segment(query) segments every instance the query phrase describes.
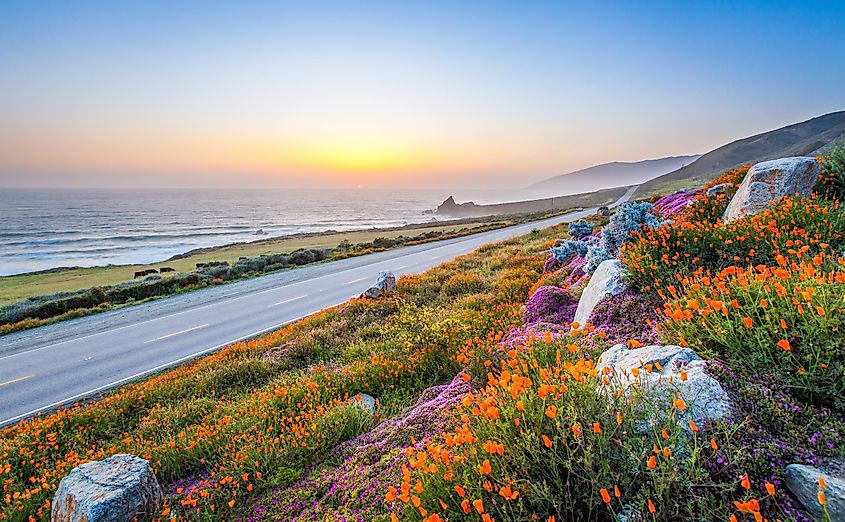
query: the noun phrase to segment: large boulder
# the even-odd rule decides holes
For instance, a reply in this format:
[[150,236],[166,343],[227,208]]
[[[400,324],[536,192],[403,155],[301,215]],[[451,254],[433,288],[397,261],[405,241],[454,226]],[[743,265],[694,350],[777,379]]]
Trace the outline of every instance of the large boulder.
[[56,522],[124,522],[152,518],[159,513],[162,497],[162,490],[148,462],[140,457],[124,454],[118,454],[101,461],[94,461],[75,467],[60,483],[52,503],[51,521]]
[[[617,344],[601,354],[596,369],[603,378],[607,377],[611,386],[618,386],[627,392],[631,386],[639,385],[670,398],[676,395],[684,400],[686,407],[685,416],[699,422],[722,418],[731,415],[731,405],[728,395],[717,381],[706,372],[706,362],[688,348],[670,345],[666,346],[652,345],[630,350],[624,344]],[[635,377],[634,367],[638,369]]]
[[573,320],[581,326],[585,325],[597,303],[607,296],[614,296],[626,290],[627,286],[622,279],[624,267],[618,259],[610,259],[601,262],[591,277],[580,298]]
[[[803,507],[819,520],[826,519],[823,508],[819,502],[818,494],[821,490],[825,497],[829,519],[834,521],[845,520],[845,480],[841,477],[826,473],[816,467],[799,464],[789,464],[786,469],[785,484],[800,502]],[[824,477],[826,488],[822,490],[819,484],[819,477]]]
[[376,299],[383,295],[396,289],[396,277],[390,272],[381,272],[378,277],[375,283],[362,294],[362,297],[373,299]]
[[723,221],[727,223],[746,216],[754,215],[768,208],[771,203],[787,195],[809,196],[818,178],[820,170],[820,164],[812,157],[791,157],[758,163],[749,170],[729,204],[723,216]]

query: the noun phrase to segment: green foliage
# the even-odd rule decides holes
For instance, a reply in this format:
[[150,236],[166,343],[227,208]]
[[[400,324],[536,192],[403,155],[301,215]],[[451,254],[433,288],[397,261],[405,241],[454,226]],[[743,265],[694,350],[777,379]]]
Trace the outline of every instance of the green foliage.
[[666,327],[669,340],[685,342],[704,356],[721,358],[748,375],[763,373],[783,382],[800,399],[845,411],[845,363],[843,359],[845,324],[845,270],[831,266],[833,262],[820,255],[813,258],[778,258],[779,263],[772,267],[758,266],[746,269],[729,269],[712,277],[693,278],[683,283],[687,294],[667,302],[665,312],[668,319]]
[[844,140],[833,146],[832,150],[825,156],[821,160],[823,171],[814,191],[821,196],[832,200],[845,201],[845,140]]

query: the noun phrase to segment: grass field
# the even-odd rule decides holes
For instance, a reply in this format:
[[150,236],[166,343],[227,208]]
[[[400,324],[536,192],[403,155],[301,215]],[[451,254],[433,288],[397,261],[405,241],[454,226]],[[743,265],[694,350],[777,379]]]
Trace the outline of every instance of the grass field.
[[354,231],[275,238],[205,249],[181,259],[143,265],[115,265],[99,267],[63,269],[0,277],[0,306],[32,296],[113,284],[132,279],[135,271],[151,268],[172,267],[178,272],[187,272],[195,269],[196,263],[221,260],[233,262],[242,256],[250,257],[270,253],[286,253],[302,248],[327,248],[336,246],[345,239],[353,244],[367,242],[379,237],[392,239],[401,235],[410,236],[433,231],[455,231],[465,228],[472,230],[487,226],[495,222],[510,223],[507,217],[498,216],[477,220],[435,225],[421,224],[416,227]]

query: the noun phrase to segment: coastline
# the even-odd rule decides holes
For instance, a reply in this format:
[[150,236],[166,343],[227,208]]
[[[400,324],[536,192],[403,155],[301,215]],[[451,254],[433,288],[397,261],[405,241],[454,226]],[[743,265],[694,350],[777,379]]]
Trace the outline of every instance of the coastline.
[[[246,242],[238,242],[212,247],[194,249],[158,262],[146,264],[108,265],[92,267],[60,267],[39,271],[4,276],[0,276],[0,307],[30,297],[97,286],[111,285],[132,279],[136,271],[166,267],[173,268],[175,273],[184,273],[194,270],[197,263],[206,263],[212,261],[227,261],[232,263],[243,257],[292,252],[299,249],[316,248],[336,248],[343,240],[354,244],[370,242],[377,238],[396,239],[430,232],[439,233],[452,237],[510,225],[523,221],[536,214],[516,214],[461,218],[392,227],[367,229],[341,232],[330,230],[319,232],[300,233]],[[566,212],[562,209],[555,213]]]

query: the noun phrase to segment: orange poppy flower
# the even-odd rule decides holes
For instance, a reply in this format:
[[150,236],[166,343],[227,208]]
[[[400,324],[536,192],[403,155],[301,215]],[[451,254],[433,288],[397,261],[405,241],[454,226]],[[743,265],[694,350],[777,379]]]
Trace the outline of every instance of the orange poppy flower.
[[491,470],[491,465],[489,461],[490,460],[485,459],[481,465],[480,464],[479,470],[482,474],[486,475],[490,474]]

